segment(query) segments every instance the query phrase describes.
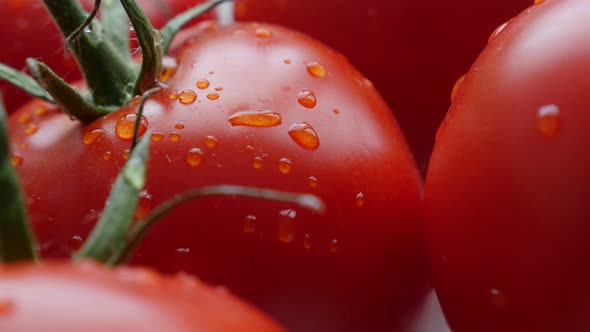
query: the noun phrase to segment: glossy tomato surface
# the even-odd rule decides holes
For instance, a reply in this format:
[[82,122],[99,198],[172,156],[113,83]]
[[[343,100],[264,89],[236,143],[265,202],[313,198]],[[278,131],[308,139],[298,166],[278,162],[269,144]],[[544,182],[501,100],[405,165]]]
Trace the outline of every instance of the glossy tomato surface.
[[440,130],[426,181],[425,198],[428,235],[435,284],[442,305],[453,331],[509,332],[518,331],[590,331],[590,259],[590,232],[588,203],[590,199],[589,152],[590,101],[587,90],[590,86],[590,44],[587,37],[590,33],[590,2],[583,0],[549,0],[532,7],[517,17],[495,36],[468,73]]
[[449,96],[456,80],[465,73],[485,45],[489,35],[496,27],[532,4],[534,0],[506,0],[484,1],[460,0],[437,1],[381,0],[347,1],[337,0],[236,0],[235,11],[237,20],[273,22],[299,30],[319,39],[348,57],[351,62],[372,81],[390,106],[407,138],[421,170],[424,174],[432,149],[436,130],[450,106]]
[[[328,210],[323,215],[292,205],[239,197],[211,198],[190,202],[171,213],[150,232],[133,260],[167,272],[188,271],[213,283],[226,285],[233,291],[265,309],[293,331],[405,331],[426,292],[426,277],[418,210],[423,189],[416,165],[395,119],[373,86],[339,53],[304,35],[273,25],[242,24],[223,28],[207,22],[181,36],[171,54],[178,66],[168,68],[164,83],[169,86],[147,101],[142,128],[152,131],[143,139],[152,139],[147,186],[137,211],[140,216],[177,193],[201,186],[228,183],[315,194],[325,201]],[[123,164],[130,145],[136,103],[84,127],[48,105],[33,101],[14,114],[9,121],[14,160],[22,180],[32,222],[45,256],[68,256],[86,236],[103,207],[110,185]]]
[[[77,68],[76,62],[72,54],[65,51],[63,37],[44,6],[42,0],[0,0],[0,21],[5,22],[0,32],[0,41],[3,45],[0,54],[0,63],[4,64],[16,69],[28,71],[25,62],[26,58],[31,57],[41,61],[48,65],[59,75],[69,81],[79,80],[82,76]],[[156,28],[162,27],[169,18],[203,1],[203,0],[137,0]],[[0,91],[2,92],[7,112],[10,113],[30,99],[27,94],[0,79]],[[81,2],[88,11],[94,5],[94,0],[83,0]]]
[[187,275],[180,275],[176,277],[164,277],[148,269],[130,268],[119,268],[112,270],[87,261],[74,266],[68,262],[38,264],[26,264],[0,267],[0,330],[15,332],[50,331],[75,332],[139,331],[152,332],[168,331],[173,332],[207,332],[260,331],[277,332],[285,331],[258,311],[229,294],[226,290],[208,286]]

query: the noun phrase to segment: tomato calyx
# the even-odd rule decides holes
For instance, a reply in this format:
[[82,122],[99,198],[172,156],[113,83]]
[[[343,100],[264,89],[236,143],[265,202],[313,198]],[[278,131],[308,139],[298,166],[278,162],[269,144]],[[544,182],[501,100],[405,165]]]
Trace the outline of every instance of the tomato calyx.
[[[141,95],[157,85],[162,71],[162,57],[167,51],[174,37],[186,23],[227,0],[210,0],[184,12],[172,19],[160,30],[155,29],[143,11],[134,0],[107,1],[95,0],[95,5],[91,13],[87,13],[77,0],[44,0],[44,4],[65,37],[68,50],[73,54],[85,78],[87,89],[78,89],[70,86],[47,66],[36,60],[28,59],[27,64],[32,73],[32,77],[0,63],[0,79],[4,79],[33,96],[58,105],[68,115],[85,123],[95,120],[131,102],[134,96]],[[134,61],[129,46],[128,31],[132,27],[136,33],[142,53],[140,66]],[[101,13],[100,19],[95,18],[100,7]],[[127,22],[128,18],[131,26]]]

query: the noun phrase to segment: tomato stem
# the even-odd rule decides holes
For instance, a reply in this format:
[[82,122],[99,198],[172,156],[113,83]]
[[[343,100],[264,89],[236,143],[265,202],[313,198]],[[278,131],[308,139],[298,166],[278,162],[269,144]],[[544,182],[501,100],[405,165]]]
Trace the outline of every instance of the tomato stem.
[[0,261],[5,262],[24,261],[37,260],[37,255],[35,249],[35,241],[29,228],[25,211],[22,193],[20,188],[18,179],[9,155],[9,148],[6,124],[6,115],[3,104],[0,97]]
[[123,245],[107,260],[107,264],[112,265],[123,263],[130,258],[134,250],[141,241],[149,229],[163,216],[179,205],[193,199],[214,196],[241,196],[296,204],[313,211],[317,213],[325,213],[325,206],[322,200],[316,196],[311,194],[307,194],[291,193],[277,190],[244,186],[223,184],[204,187],[179,194],[158,206],[146,217],[138,221]]
[[159,87],[155,87],[145,92],[142,96],[139,103],[138,108],[135,125],[134,126],[133,137],[131,146],[131,150],[133,150],[137,144],[138,138],[138,131],[141,123],[141,119],[143,115],[143,112],[145,103],[150,96],[154,93],[159,91],[163,88]]

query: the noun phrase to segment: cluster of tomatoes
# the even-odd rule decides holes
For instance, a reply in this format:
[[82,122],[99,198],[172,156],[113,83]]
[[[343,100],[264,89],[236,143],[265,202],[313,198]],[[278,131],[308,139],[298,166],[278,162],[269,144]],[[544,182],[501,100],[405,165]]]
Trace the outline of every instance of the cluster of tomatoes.
[[[0,266],[0,330],[27,331],[49,326],[68,331],[82,328],[93,331],[281,331],[280,325],[291,331],[481,332],[560,331],[590,331],[590,240],[590,189],[588,136],[590,100],[586,97],[590,82],[589,0],[414,1],[388,0],[343,1],[327,0],[236,0],[226,7],[239,22],[227,25],[202,20],[180,32],[164,58],[159,90],[148,96],[138,122],[139,99],[89,123],[74,121],[52,103],[29,97],[0,81],[9,117],[10,159],[22,184],[28,216],[43,258],[63,259],[78,251],[99,218],[114,181],[127,161],[134,132],[151,143],[146,186],[140,194],[134,218],[141,218],[178,193],[205,186],[228,184],[312,194],[321,199],[327,208],[323,214],[291,203],[238,196],[206,197],[183,204],[161,218],[138,247],[129,264],[153,268],[159,273],[125,267],[111,270],[86,262],[74,266],[59,264]],[[25,69],[25,57],[37,57],[70,83],[82,76],[41,1],[0,1],[0,20],[11,23],[0,31],[0,62],[17,69]],[[138,0],[157,29],[173,16],[202,1],[176,0]],[[278,324],[227,294],[227,290],[257,307]],[[188,275],[225,288],[209,288]],[[174,279],[157,274],[183,273]],[[88,10],[95,1],[81,1]]]

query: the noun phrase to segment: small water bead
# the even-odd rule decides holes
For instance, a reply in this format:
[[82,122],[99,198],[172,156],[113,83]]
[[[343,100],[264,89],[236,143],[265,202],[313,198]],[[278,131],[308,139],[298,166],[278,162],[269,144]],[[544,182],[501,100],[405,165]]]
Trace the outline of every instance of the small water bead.
[[365,194],[363,192],[359,192],[356,196],[355,198],[356,206],[360,208],[361,207],[365,204],[366,200]]
[[127,160],[129,155],[130,151],[129,149],[125,149],[122,153],[122,156],[124,160]]
[[151,134],[151,141],[156,142],[161,141],[164,137],[165,136],[161,133],[159,132],[155,132]]
[[286,64],[290,64],[293,62],[289,59],[285,59],[283,62]]
[[220,98],[219,94],[215,92],[212,92],[207,94],[207,98],[210,100],[216,100]]
[[298,100],[299,104],[307,108],[314,108],[317,104],[317,100],[315,95],[312,91],[308,90],[303,90],[297,94],[297,102]]
[[112,156],[112,152],[111,151],[107,151],[103,153],[103,159],[107,161],[110,160],[111,160]]
[[335,114],[339,114],[342,112],[337,108],[335,108],[331,111]]
[[86,131],[83,137],[83,140],[84,144],[89,145],[94,143],[101,137],[105,130],[101,129],[95,129],[90,131]]
[[546,0],[534,0],[534,5],[538,5],[544,2]]
[[308,179],[308,183],[309,187],[313,189],[318,188],[319,184],[319,183],[318,179],[314,176],[310,176]]
[[184,124],[179,122],[180,123],[175,124],[175,128],[180,130],[185,128]]
[[329,248],[330,252],[333,253],[337,253],[339,250],[339,244],[337,239],[333,239],[330,243]]
[[192,90],[188,89],[184,89],[179,95],[179,97],[178,99],[181,104],[190,104],[194,102],[197,98],[197,94]]
[[152,195],[147,192],[149,191],[145,190],[142,190],[138,195],[139,200],[138,201],[136,209],[134,213],[134,217],[135,219],[139,219],[145,217],[151,211],[152,207]]
[[289,174],[292,170],[292,163],[289,159],[285,158],[281,158],[279,161],[278,166],[279,171],[284,174]]
[[168,137],[169,141],[176,142],[180,140],[181,136],[180,134],[176,133],[172,132],[174,133],[170,133]]
[[136,105],[140,103],[141,99],[141,96],[135,96],[133,99],[133,104],[137,104]]
[[171,100],[175,100],[179,99],[180,95],[179,93],[173,92],[169,94],[169,99]]
[[318,78],[324,77],[326,75],[326,71],[324,66],[317,62],[311,62],[307,64],[307,72],[312,76]]
[[178,68],[178,64],[175,58],[167,56],[162,57],[162,70],[160,74],[159,80],[163,82],[165,82],[169,80],[176,72]]
[[24,114],[22,114],[18,119],[19,122],[23,124],[27,124],[28,123],[32,120],[32,116],[30,114],[26,113]]
[[303,239],[303,248],[308,250],[312,248],[312,243],[311,238],[309,234],[305,233]]
[[242,111],[232,114],[228,119],[232,126],[242,126],[265,127],[271,127],[276,126],[281,124],[281,115],[277,112],[261,110],[257,110],[255,111]]
[[559,132],[560,120],[560,110],[558,106],[552,104],[546,105],[539,108],[537,113],[536,126],[537,131],[546,137],[553,137]]
[[196,87],[200,89],[205,89],[209,87],[210,83],[208,80],[204,79],[199,79],[196,83]]
[[[115,127],[115,133],[118,138],[122,140],[132,140],[135,127],[135,123],[137,118],[137,114],[133,113],[129,113],[118,120]],[[140,122],[137,134],[138,137],[142,136],[146,132],[148,124],[147,123],[147,119],[142,115]]]
[[257,169],[261,169],[263,165],[263,159],[260,157],[255,157],[253,160],[252,164],[253,168]]
[[488,43],[489,43],[493,40],[507,27],[510,22],[511,21],[506,21],[508,22],[505,22],[496,28],[490,35],[488,39]]
[[314,150],[318,149],[320,142],[317,134],[313,127],[308,124],[304,122],[299,122],[291,125],[288,131],[289,136],[299,145],[305,149]]
[[210,135],[205,138],[205,144],[208,148],[212,149],[216,147],[218,142],[216,137]]
[[213,90],[220,92],[218,91],[221,91],[223,90],[223,87],[217,87]]
[[45,107],[37,107],[34,112],[38,115],[41,116],[45,115],[49,113],[49,109]]
[[455,83],[452,89],[451,94],[451,102],[453,102],[463,83],[465,78],[465,75],[459,77]]
[[279,212],[279,217],[277,231],[277,238],[280,242],[288,244],[294,242],[296,238],[296,224],[295,219],[297,214],[295,210],[291,209],[286,209]]
[[498,307],[506,307],[508,304],[508,297],[505,293],[498,289],[494,288],[493,288],[491,289],[490,290],[490,301],[493,306]]
[[270,29],[264,27],[261,27],[257,28],[255,34],[257,36],[255,37],[267,39],[265,38],[270,38],[272,34]]
[[30,124],[25,130],[25,134],[28,135],[32,135],[38,131],[38,126],[34,124]]
[[204,154],[201,149],[197,148],[191,148],[188,152],[186,158],[187,163],[191,166],[195,167],[200,165],[204,157]]
[[247,215],[245,219],[244,218],[243,228],[243,232],[246,233],[252,233],[256,232],[257,224],[257,217],[254,215]]
[[12,153],[11,156],[11,162],[12,166],[17,166],[22,164],[23,160],[23,156],[17,153]]

